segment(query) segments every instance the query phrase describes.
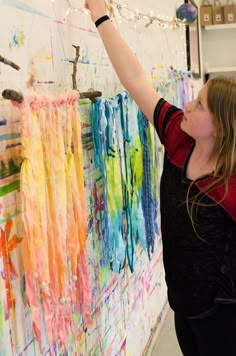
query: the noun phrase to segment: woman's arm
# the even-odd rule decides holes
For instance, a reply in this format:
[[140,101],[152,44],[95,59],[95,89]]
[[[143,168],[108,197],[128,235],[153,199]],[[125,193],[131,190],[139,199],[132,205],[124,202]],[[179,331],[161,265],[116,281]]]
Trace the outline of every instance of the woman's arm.
[[[153,116],[155,107],[160,98],[159,94],[152,86],[147,77],[141,64],[135,55],[120,35],[110,20],[107,20],[98,26],[99,33],[111,62],[122,84],[128,91],[148,119],[153,123]],[[106,14],[105,0],[85,0],[85,7],[90,10],[92,21],[95,21]]]

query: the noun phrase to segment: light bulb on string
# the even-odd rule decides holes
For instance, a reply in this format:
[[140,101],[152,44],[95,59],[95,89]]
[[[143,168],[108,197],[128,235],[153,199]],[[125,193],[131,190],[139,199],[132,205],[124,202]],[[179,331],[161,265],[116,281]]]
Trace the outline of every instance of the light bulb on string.
[[64,17],[64,20],[66,20],[66,19],[70,13],[72,8],[71,3],[69,0],[67,0],[68,7]]
[[141,15],[139,11],[140,10],[136,8],[135,11],[135,17],[137,21],[139,21],[141,17]]
[[68,8],[65,15],[65,20],[67,18],[70,13],[72,8],[70,7],[68,7]]

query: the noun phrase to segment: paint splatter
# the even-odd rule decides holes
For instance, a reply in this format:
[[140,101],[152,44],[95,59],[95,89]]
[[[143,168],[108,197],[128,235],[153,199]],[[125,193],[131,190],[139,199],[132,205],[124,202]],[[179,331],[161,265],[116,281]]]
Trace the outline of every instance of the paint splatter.
[[0,119],[0,126],[5,126],[7,124],[7,120],[3,117],[1,118]]
[[52,59],[53,58],[49,55],[42,56],[36,55],[33,57],[36,59],[44,59],[48,61],[51,61]]
[[25,42],[25,35],[22,28],[15,28],[10,34],[11,37],[9,43],[9,47],[10,49],[15,48],[20,48],[24,46]]
[[80,61],[79,59],[79,63],[87,64],[91,64],[90,63],[89,57],[88,46],[86,46],[86,49],[82,51],[82,55]]

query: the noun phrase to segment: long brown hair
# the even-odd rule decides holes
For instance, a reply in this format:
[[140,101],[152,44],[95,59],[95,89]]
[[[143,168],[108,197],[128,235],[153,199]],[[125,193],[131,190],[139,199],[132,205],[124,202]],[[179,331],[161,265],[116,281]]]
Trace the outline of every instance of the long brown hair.
[[[190,191],[196,181],[192,182],[189,188],[186,201],[187,209],[196,233],[193,220],[193,209],[194,205],[202,205],[207,206],[201,202],[201,198],[203,198],[204,194],[215,188],[215,186],[221,182],[225,186],[225,191],[224,195],[218,203],[224,200],[228,192],[228,186],[230,177],[236,173],[236,78],[227,76],[218,76],[211,79],[207,82],[207,104],[210,111],[213,115],[217,131],[217,135],[213,149],[212,157],[216,157],[216,162],[214,172],[210,175],[215,179],[200,192],[197,195],[190,197]],[[214,203],[209,206],[215,205]]]

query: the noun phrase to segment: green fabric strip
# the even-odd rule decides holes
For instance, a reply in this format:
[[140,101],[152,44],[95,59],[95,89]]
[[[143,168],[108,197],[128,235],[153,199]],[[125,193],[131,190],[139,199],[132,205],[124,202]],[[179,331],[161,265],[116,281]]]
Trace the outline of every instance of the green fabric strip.
[[20,185],[20,180],[17,180],[5,186],[1,187],[0,188],[0,197],[4,196],[18,189],[19,189]]

